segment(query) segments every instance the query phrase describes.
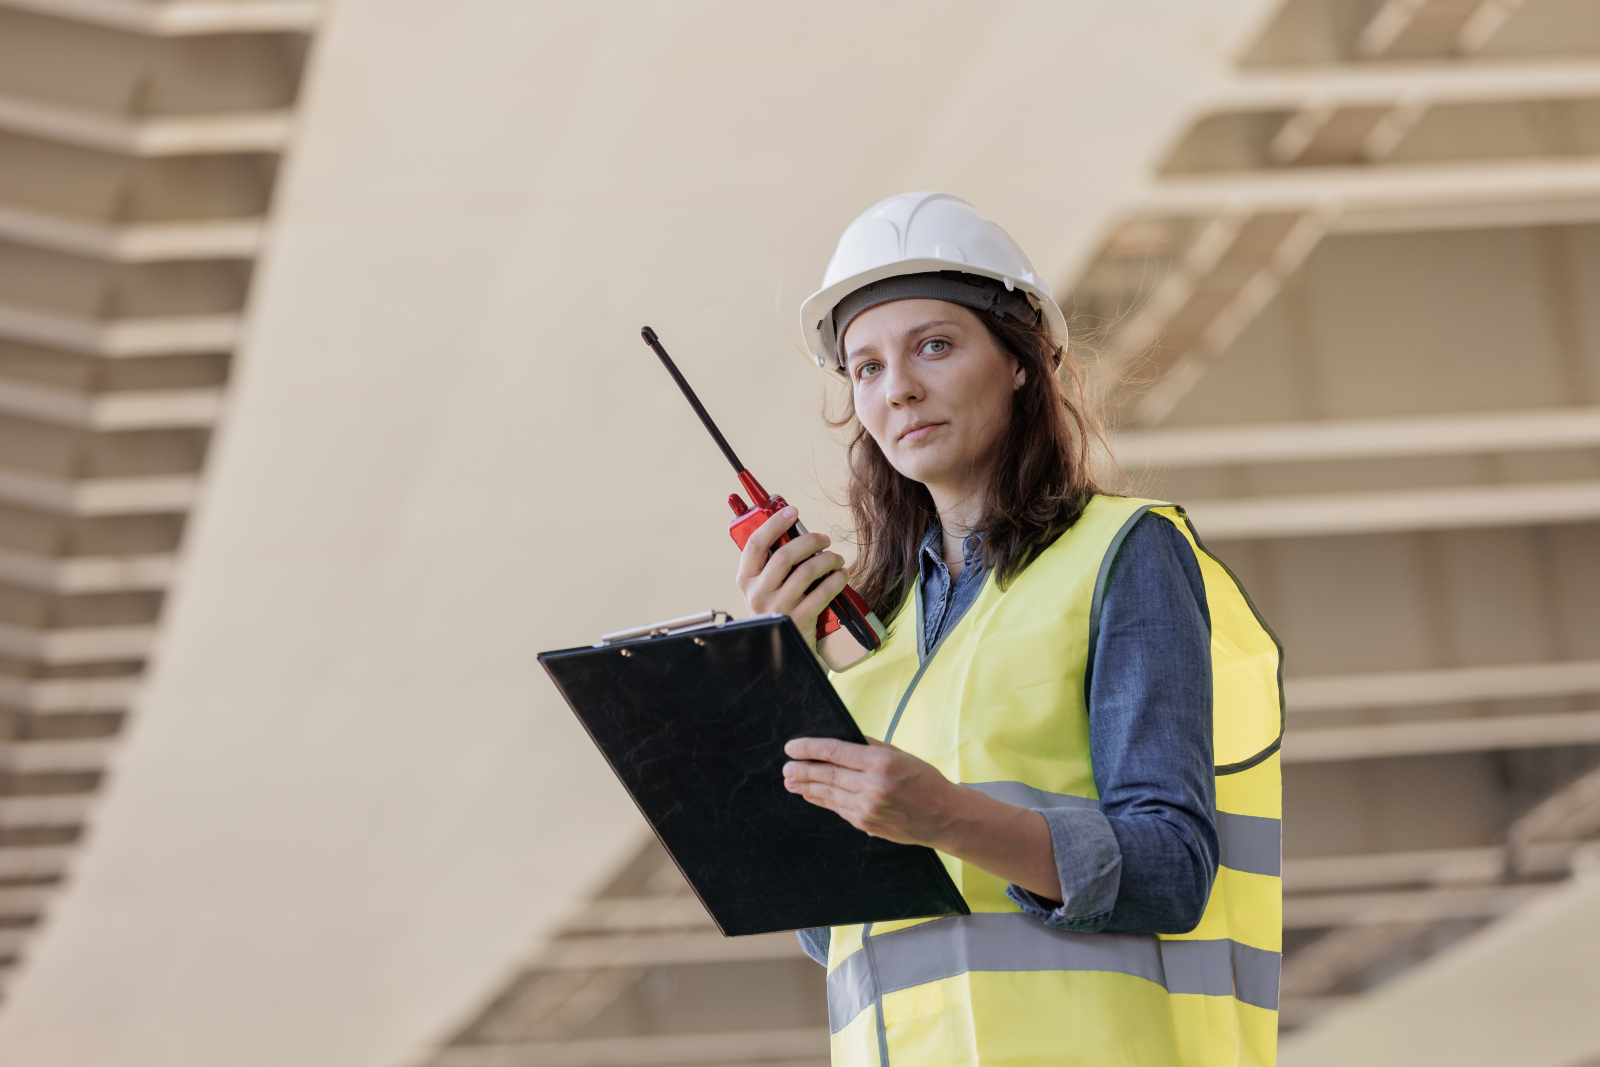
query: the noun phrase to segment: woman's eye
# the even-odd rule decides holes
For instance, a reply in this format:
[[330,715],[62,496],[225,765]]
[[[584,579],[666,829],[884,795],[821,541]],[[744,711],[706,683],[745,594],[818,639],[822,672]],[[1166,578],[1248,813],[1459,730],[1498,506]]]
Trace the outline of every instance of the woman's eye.
[[929,354],[940,354],[949,349],[949,342],[942,339],[933,339],[926,342],[923,347],[924,351]]
[[856,372],[856,377],[860,379],[868,377],[876,373],[880,366],[877,362],[871,361],[867,361],[858,365]]

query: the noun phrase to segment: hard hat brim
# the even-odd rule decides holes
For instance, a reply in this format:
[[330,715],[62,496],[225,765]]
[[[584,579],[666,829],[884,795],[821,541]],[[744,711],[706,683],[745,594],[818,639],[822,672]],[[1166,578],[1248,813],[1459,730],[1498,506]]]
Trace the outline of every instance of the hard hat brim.
[[1052,334],[1063,347],[1067,344],[1068,330],[1064,316],[1050,292],[1036,284],[965,263],[939,259],[907,259],[884,265],[853,275],[814,293],[801,305],[801,329],[809,351],[819,367],[830,367],[841,375],[845,372],[837,351],[837,339],[833,335],[833,312],[841,300],[860,287],[891,277],[952,270],[992,279],[1025,292],[1038,302]]

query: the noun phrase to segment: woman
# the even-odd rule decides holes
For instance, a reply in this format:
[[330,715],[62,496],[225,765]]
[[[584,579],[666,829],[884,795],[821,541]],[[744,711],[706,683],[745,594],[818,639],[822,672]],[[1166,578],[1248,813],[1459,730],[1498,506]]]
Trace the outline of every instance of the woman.
[[[850,501],[861,549],[852,580],[890,630],[879,651],[833,680],[870,743],[801,738],[788,743],[785,787],[875,836],[937,849],[973,915],[801,932],[807,951],[826,966],[835,1064],[1270,1064],[1275,1058],[1277,973],[1281,934],[1279,823],[1280,649],[1230,574],[1202,549],[1178,507],[1103,494],[1088,467],[1095,431],[1065,360],[1063,316],[1014,241],[964,201],[938,194],[906,194],[880,203],[851,224],[802,318],[815,357],[850,383]],[[737,579],[752,611],[788,613],[804,634],[845,583],[844,561],[814,532],[767,553],[796,517],[791,509],[768,522],[743,550]]]

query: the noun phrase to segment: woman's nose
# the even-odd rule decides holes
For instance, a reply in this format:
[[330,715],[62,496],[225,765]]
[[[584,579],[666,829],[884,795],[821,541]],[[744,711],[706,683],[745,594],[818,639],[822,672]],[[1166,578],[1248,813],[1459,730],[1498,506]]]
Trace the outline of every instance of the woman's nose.
[[901,406],[922,399],[922,393],[920,384],[901,361],[896,360],[891,362],[885,372],[888,377],[886,394],[890,403],[896,406]]

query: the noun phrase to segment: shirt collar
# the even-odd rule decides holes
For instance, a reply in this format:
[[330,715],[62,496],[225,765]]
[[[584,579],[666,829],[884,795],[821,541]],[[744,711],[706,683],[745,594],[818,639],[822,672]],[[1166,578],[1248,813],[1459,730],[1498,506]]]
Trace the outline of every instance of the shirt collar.
[[[919,555],[923,562],[924,569],[931,565],[935,567],[945,567],[941,525],[936,517],[932,522],[919,547]],[[981,533],[975,531],[965,538],[963,544],[963,567],[982,566],[981,554],[982,540]]]

